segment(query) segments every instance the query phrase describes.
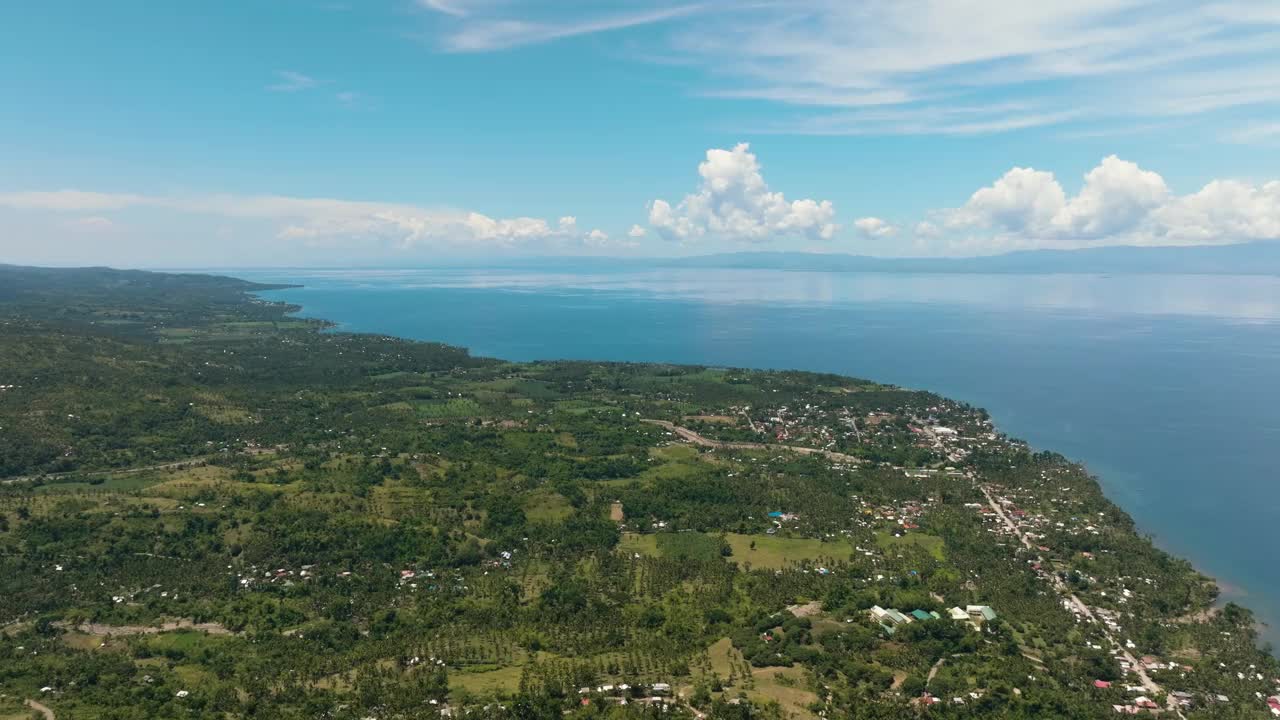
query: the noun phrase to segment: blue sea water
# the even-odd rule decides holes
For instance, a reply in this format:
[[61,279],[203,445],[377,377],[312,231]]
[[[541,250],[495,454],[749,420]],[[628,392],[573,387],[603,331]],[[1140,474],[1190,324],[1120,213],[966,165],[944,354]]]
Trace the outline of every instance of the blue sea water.
[[468,347],[476,354],[516,360],[561,358],[669,362],[835,372],[933,391],[987,408],[1002,430],[1087,464],[1112,498],[1164,547],[1220,580],[1226,596],[1256,610],[1272,643],[1280,638],[1280,397],[1280,277],[801,273],[751,270],[633,269],[613,272],[567,267],[551,270],[250,271],[230,273],[250,280],[299,283],[302,288],[264,293],[303,306],[303,315],[335,320],[342,329],[448,342]]

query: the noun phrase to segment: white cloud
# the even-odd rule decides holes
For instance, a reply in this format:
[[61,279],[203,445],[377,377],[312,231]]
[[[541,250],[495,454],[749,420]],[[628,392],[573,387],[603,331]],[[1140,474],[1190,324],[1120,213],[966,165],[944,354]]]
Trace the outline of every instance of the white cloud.
[[647,232],[644,228],[639,225],[633,225],[627,233],[629,237],[638,239],[646,236]]
[[1155,208],[1163,204],[1169,196],[1169,189],[1160,175],[1140,168],[1134,163],[1121,160],[1113,155],[1106,158],[1085,176],[1085,185],[1079,194],[1070,200],[1053,219],[1053,223],[1062,233],[1082,237],[1104,237],[1127,231],[1135,227]]
[[884,220],[876,217],[864,217],[856,220],[853,224],[858,231],[865,236],[871,238],[882,238],[891,236],[897,233],[898,229],[896,227]]
[[[640,0],[586,3],[575,0],[417,0],[421,6],[434,10],[432,30],[440,45],[452,51],[484,52],[633,27],[662,24],[635,46],[644,58],[702,68],[706,87],[694,89],[699,95],[784,104],[801,110],[769,131],[821,134],[966,134],[997,133],[1044,126],[1198,114],[1231,107],[1280,104],[1280,90],[1274,82],[1280,57],[1280,11],[1259,0],[1043,0],[1016,4],[1003,0],[805,0],[740,2],[705,0],[653,7]],[[1019,107],[1000,108],[1002,96],[1024,99]]]
[[919,221],[914,228],[914,234],[917,238],[926,240],[936,238],[940,236],[942,232],[940,228],[934,223],[930,221]]
[[151,201],[146,196],[122,193],[104,193],[65,189],[56,191],[44,191],[0,193],[0,206],[24,210],[69,211],[95,211],[118,210],[133,206],[146,204]]
[[1260,186],[1232,180],[1215,180],[1196,193],[1175,200],[1155,210],[1152,215],[1161,237],[1172,241],[1186,243],[1209,243],[1264,239],[1280,239],[1280,181],[1272,181]]
[[433,209],[404,204],[277,196],[200,195],[170,196],[64,190],[60,191],[0,193],[0,208],[61,213],[90,211],[95,212],[146,209],[265,222],[277,239],[337,243],[347,240],[377,241],[400,248],[439,245],[472,245],[511,246],[539,240],[573,239],[577,237],[576,218],[566,215],[554,226],[543,219],[530,217],[494,218],[480,213],[449,209]]
[[465,2],[450,0],[419,0],[419,3],[422,7],[456,17],[465,17],[468,13]]
[[702,179],[699,189],[674,206],[662,199],[653,200],[649,208],[649,224],[665,238],[686,241],[706,236],[746,242],[763,242],[782,235],[801,235],[829,241],[839,227],[834,222],[834,209],[829,201],[802,199],[788,202],[782,193],[771,191],[765,182],[756,156],[750,152],[748,144],[742,142],[731,150],[711,149],[697,169]]
[[464,9],[459,3],[425,0],[424,4],[455,19],[458,24],[443,36],[443,48],[455,52],[486,52],[544,43],[579,36],[607,32],[668,21],[695,13],[703,8],[700,4],[675,5],[656,9],[641,7],[604,14],[583,13],[580,5],[569,8],[567,12],[549,17],[532,17],[528,15],[511,15],[505,5],[490,3]]
[[965,244],[986,244],[990,249],[1018,247],[1073,247],[1122,244],[1209,244],[1280,238],[1280,180],[1259,186],[1235,180],[1213,180],[1196,193],[1175,197],[1160,175],[1111,155],[1085,175],[1081,191],[1070,199],[1052,173],[1028,168],[1014,168],[990,186],[977,190],[963,207],[938,212],[951,230],[990,230],[995,235],[966,237]]
[[1254,124],[1239,128],[1226,134],[1225,139],[1229,142],[1240,144],[1260,144],[1273,143],[1280,140],[1280,122],[1275,123],[1264,123]]
[[104,232],[116,229],[117,224],[109,218],[99,215],[76,218],[66,221],[64,225],[69,229],[87,232]]
[[310,76],[294,71],[282,70],[276,72],[277,82],[270,85],[266,89],[276,92],[292,93],[310,89],[315,87],[319,84],[317,80]]
[[951,213],[947,223],[954,227],[973,226],[998,229],[1018,233],[1042,233],[1066,204],[1065,193],[1053,174],[1029,168],[1015,167],[990,186],[976,191],[962,208]]

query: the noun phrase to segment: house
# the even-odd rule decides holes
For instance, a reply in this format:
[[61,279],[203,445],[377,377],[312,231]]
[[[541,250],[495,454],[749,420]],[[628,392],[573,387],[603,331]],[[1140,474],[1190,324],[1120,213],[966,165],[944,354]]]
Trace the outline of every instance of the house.
[[667,683],[654,683],[651,687],[654,694],[659,695],[671,693],[671,685]]
[[1094,687],[1101,689],[1108,689],[1112,687],[1112,683],[1110,682],[1099,679],[1094,681]]
[[925,621],[937,619],[937,614],[924,611],[920,609],[916,609],[909,614],[915,619],[921,621]]
[[958,607],[953,607],[948,611],[950,619],[957,621],[969,621],[969,614],[964,610]]
[[872,619],[880,623],[889,627],[895,627],[901,624],[911,622],[911,619],[894,609],[886,609],[876,605],[869,611]]
[[966,611],[971,619],[978,624],[992,621],[996,619],[997,615],[993,609],[988,606],[982,605],[967,605]]

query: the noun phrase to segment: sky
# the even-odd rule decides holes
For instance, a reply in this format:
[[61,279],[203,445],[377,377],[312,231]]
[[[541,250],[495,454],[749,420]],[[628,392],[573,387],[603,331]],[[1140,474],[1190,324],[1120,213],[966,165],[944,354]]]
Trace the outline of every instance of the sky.
[[445,259],[561,255],[658,256],[785,250],[900,256],[963,256],[1042,248],[1229,243],[1280,239],[1280,0],[650,0],[225,0],[201,3],[142,0],[46,0],[0,4],[0,263],[152,267],[421,266]]

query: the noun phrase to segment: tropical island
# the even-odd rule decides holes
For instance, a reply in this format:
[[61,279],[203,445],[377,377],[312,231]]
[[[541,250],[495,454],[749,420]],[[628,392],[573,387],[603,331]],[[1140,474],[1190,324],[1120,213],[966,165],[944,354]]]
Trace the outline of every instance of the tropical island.
[[0,268],[0,718],[686,718],[1098,718],[1130,715],[1186,718],[1262,718],[1280,714],[1280,664],[1258,641],[1250,611],[1218,600],[1214,581],[1153,545],[1081,466],[1001,434],[984,411],[929,393],[835,375],[685,366],[575,362],[515,363],[471,356],[464,348],[341,332],[253,294],[266,287],[231,278],[93,269]]

